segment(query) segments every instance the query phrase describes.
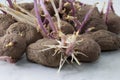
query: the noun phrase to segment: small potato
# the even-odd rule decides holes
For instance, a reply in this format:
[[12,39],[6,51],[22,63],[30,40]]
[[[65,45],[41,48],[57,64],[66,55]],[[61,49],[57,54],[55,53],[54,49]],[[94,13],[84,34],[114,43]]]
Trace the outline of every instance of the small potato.
[[[45,38],[40,40],[39,40],[36,42],[28,46],[27,51],[27,59],[32,62],[33,62],[47,66],[52,67],[58,67],[60,63],[61,58],[61,54],[65,55],[63,56],[67,56],[69,57],[66,53],[66,49],[62,48],[61,47],[62,53],[61,51],[58,55],[58,53],[53,56],[53,53],[54,55],[56,49],[57,49],[59,48],[54,48],[48,49],[51,48],[44,45],[59,45],[59,44],[56,40],[52,39],[49,39]],[[100,46],[93,40],[89,38],[84,38],[78,37],[73,49],[73,51],[82,53],[85,55],[79,54],[75,54],[75,55],[78,60],[78,61],[83,62],[91,62],[95,61],[99,58],[101,51]],[[82,42],[78,42],[82,39],[84,40]],[[66,36],[70,36],[72,35],[68,35]]]
[[15,33],[23,37],[23,39],[24,37],[28,46],[29,44],[34,42],[37,41],[37,40],[42,38],[42,36],[40,32],[37,32],[37,29],[34,27],[26,23],[18,22],[13,24],[7,29],[6,33],[8,34]]
[[0,57],[5,56],[9,56],[10,57],[16,61],[20,59],[23,55],[25,51],[26,47],[26,43],[25,39],[20,36],[16,34],[6,34],[6,35],[0,38]]
[[[40,64],[51,67],[58,67],[60,62],[61,55],[59,54],[57,54],[53,56],[53,55],[55,51],[55,49],[50,49],[46,50],[45,49],[49,48],[50,47],[46,47],[42,45],[57,45],[58,44],[55,40],[51,39],[44,38],[44,39],[39,40],[36,42],[28,46],[27,51],[27,59],[30,61]],[[43,50],[44,50],[46,51],[40,51]]]
[[[65,34],[73,34],[74,30],[75,31],[73,27],[70,23],[67,22],[62,20],[61,23],[61,31]],[[58,22],[55,21],[54,24],[57,28],[58,26]],[[48,28],[50,32],[51,30],[50,25],[48,23],[47,29]]]
[[108,51],[115,50],[119,49],[120,43],[119,44],[119,39],[117,35],[111,32],[104,30],[100,30],[98,31],[97,31],[93,33],[92,34],[92,38],[101,46],[101,50],[104,51]]
[[108,27],[108,31],[110,31],[117,34],[120,34],[120,17],[111,11],[110,10],[108,17],[107,25]]
[[[85,55],[79,54],[76,55],[77,59],[81,62],[93,62],[97,60],[99,58],[101,51],[99,44],[92,39],[91,38],[87,38],[83,37],[82,39],[82,37],[78,37],[77,40],[83,39],[83,41],[76,44],[74,48],[75,51],[83,53]],[[77,41],[76,40],[76,42],[77,42]]]
[[[104,22],[104,21],[101,17],[97,7],[95,7],[89,18],[87,22],[84,26],[82,30],[82,32],[84,32],[89,29],[89,28],[94,27],[93,32],[99,30],[107,30],[107,26]],[[77,19],[78,18],[80,22],[82,22],[85,16],[92,7],[92,5],[84,5],[86,6],[82,6],[80,11],[78,12],[77,10],[77,14],[76,12],[77,15]]]
[[82,36],[80,37],[87,37],[91,38],[97,42],[100,46],[102,51],[108,51],[115,50],[119,49],[120,46],[119,39],[118,35],[117,35],[114,33],[104,30],[100,30],[98,31],[89,33],[88,35],[88,33],[80,35]]
[[8,29],[10,25],[16,22],[14,18],[11,16],[7,14],[0,14],[0,37],[4,36],[6,32],[7,28]]

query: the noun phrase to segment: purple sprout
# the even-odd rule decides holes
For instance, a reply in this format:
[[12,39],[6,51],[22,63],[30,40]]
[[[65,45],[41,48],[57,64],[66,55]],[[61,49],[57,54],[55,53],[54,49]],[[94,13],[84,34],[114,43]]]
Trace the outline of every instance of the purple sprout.
[[115,13],[114,7],[113,6],[113,2],[111,0],[111,10]]
[[107,24],[108,23],[108,19],[109,11],[111,10],[115,13],[113,6],[113,4],[112,0],[109,0],[108,3],[107,10],[105,14],[105,23]]
[[85,16],[84,20],[82,21],[81,25],[78,30],[80,33],[83,27],[84,27],[88,20],[90,16],[93,11],[95,6],[91,8]]
[[42,8],[46,18],[49,22],[50,26],[53,31],[53,32],[57,33],[57,30],[51,17],[49,13],[46,8],[45,3],[44,5],[44,0],[39,0],[40,2],[41,8]]
[[74,17],[73,21],[75,24],[75,28],[78,29],[79,29],[80,25],[81,27],[81,22],[75,18]]
[[[11,9],[12,8],[13,10],[13,7],[14,9],[13,4],[11,0],[7,0],[8,3]],[[7,14],[5,11],[1,10],[4,14]]]
[[43,24],[40,16],[39,15],[38,7],[37,4],[37,0],[34,0],[34,4],[35,12],[38,22],[38,23],[40,27],[44,33],[44,34],[46,37],[48,33]]
[[5,11],[1,10],[1,11],[3,14],[7,14]]
[[9,4],[10,8],[12,8],[13,10],[13,7],[14,9],[13,4],[11,0],[7,0],[7,1]]

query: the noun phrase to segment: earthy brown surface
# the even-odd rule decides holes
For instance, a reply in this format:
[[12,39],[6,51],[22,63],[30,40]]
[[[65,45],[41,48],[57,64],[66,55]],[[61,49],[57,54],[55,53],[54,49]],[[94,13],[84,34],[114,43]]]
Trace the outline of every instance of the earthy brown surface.
[[[94,27],[96,28],[92,31],[103,30],[107,30],[107,27],[103,20],[100,16],[100,14],[97,7],[95,7],[92,13],[84,27],[83,26],[82,32],[84,32],[89,28]],[[86,14],[87,12],[88,14],[88,11],[93,7],[90,5],[84,5],[86,6],[82,6],[80,11],[78,11],[77,10],[76,15],[80,22],[82,22]]]
[[39,40],[36,42],[28,46],[27,51],[27,56],[28,60],[36,63],[51,67],[58,67],[59,66],[60,58],[61,57],[60,54],[57,54],[53,56],[53,55],[55,51],[55,49],[51,49],[44,51],[40,52],[40,50],[46,49],[49,48],[42,45],[57,45],[58,44],[55,40],[51,39],[42,39],[40,40]]
[[0,37],[4,36],[6,32],[6,30],[1,29],[0,32]]
[[120,44],[119,43],[119,39],[117,35],[111,32],[104,30],[101,30],[97,31],[93,33],[92,34],[92,38],[101,46],[101,50],[104,51],[116,50],[119,49]]
[[88,33],[90,34],[86,33],[79,36],[83,37],[87,38],[85,37],[89,38],[87,37],[91,38],[97,42],[100,46],[102,51],[108,51],[115,50],[119,49],[120,43],[119,44],[119,39],[118,35],[117,35],[114,33],[104,30],[99,30],[99,31]]
[[34,42],[41,38],[42,38],[42,36],[40,32],[37,32],[36,28],[28,24],[20,22],[18,22],[13,24],[8,28],[9,29],[5,32],[8,34],[15,33],[20,35],[25,39],[27,44],[33,43]]
[[[0,56],[7,56],[11,57],[16,60],[20,59],[24,53],[26,48],[26,44],[25,39],[24,39],[20,36],[16,34],[6,34],[6,35],[0,38]],[[13,44],[12,46],[5,46],[8,45],[10,42],[14,43]]]
[[34,8],[34,3],[20,3],[22,4],[18,4],[18,5],[27,10],[30,11]]
[[[77,44],[75,45],[74,49],[75,51],[81,52],[86,55],[86,56],[83,55],[81,54],[76,55],[77,58],[80,62],[93,62],[93,61],[96,61],[99,57],[101,52],[100,46],[95,41],[89,38],[86,38],[84,37],[82,38],[82,37],[78,37],[78,40],[83,39],[83,41],[82,42],[80,42]],[[86,56],[87,56],[87,57]]]
[[108,26],[108,30],[114,33],[119,34],[120,34],[120,17],[116,15],[116,14],[111,11],[110,11],[108,16],[108,20],[107,24]]
[[11,18],[13,17],[7,14],[0,14],[0,37],[4,36],[6,32],[6,31],[9,27],[10,25],[16,22],[14,18]]
[[[75,31],[73,27],[70,23],[67,22],[62,20],[61,23],[61,31],[65,34],[73,34],[74,30]],[[57,28],[58,24],[56,23],[59,23],[55,21],[54,23]],[[47,28],[50,28],[47,30],[51,31],[49,24],[48,24]]]

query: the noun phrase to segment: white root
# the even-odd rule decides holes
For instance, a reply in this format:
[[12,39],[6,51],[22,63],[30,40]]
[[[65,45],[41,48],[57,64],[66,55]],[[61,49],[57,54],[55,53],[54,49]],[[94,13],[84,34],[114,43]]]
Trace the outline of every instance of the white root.
[[58,72],[59,73],[63,66],[68,57],[67,56],[63,56],[61,53],[61,58],[59,67]]
[[55,55],[60,53],[61,52],[59,48],[57,49],[56,49],[54,54],[51,56],[55,56]]
[[45,49],[39,50],[39,52],[43,52],[54,48],[47,48]]
[[73,63],[74,58],[72,56],[71,63]]
[[81,52],[74,52],[75,55],[80,54],[86,57],[88,57],[88,56]]
[[80,63],[77,58],[76,58],[74,54],[71,55],[78,65],[80,65]]
[[68,48],[68,46],[64,46],[58,45],[42,45],[44,46],[52,48]]

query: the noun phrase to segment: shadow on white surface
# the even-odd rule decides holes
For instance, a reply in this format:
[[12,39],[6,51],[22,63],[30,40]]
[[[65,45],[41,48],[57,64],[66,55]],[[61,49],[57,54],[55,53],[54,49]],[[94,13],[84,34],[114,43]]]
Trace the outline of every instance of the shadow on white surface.
[[120,50],[117,51],[107,52],[101,54],[101,56],[99,60],[93,63],[84,63],[80,66],[73,64],[75,65],[65,65],[63,68],[60,73],[57,73],[58,68],[52,68],[46,67],[41,65],[28,62],[25,58],[20,61],[16,64],[11,64],[4,62],[0,62],[0,80],[42,80],[40,79],[45,80],[76,80],[74,79],[79,80],[118,80],[120,77],[119,75],[120,71]]

